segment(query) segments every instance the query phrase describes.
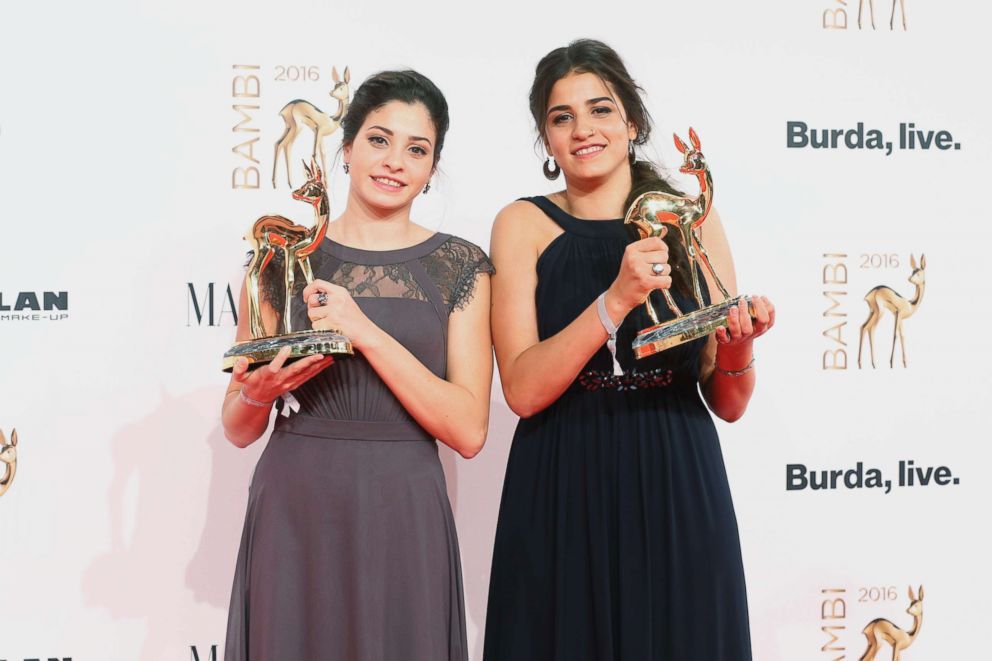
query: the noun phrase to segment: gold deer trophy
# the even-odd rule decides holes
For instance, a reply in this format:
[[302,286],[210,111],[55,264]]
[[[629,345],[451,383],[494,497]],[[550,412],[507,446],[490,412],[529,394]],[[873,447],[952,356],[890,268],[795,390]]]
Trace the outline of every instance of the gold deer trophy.
[[[231,371],[236,360],[243,357],[249,359],[249,370],[271,361],[283,347],[291,347],[289,361],[317,354],[332,355],[350,355],[354,352],[348,338],[336,331],[292,330],[292,302],[295,296],[295,274],[298,266],[308,284],[314,280],[309,257],[324,239],[328,225],[329,207],[322,171],[314,160],[309,167],[303,162],[308,181],[292,193],[293,199],[306,202],[314,208],[315,222],[311,228],[301,226],[280,215],[265,215],[256,220],[244,238],[253,245],[253,253],[246,272],[246,289],[251,339],[237,343],[223,355],[223,371]],[[283,266],[281,286],[276,289],[282,295],[269,300],[264,294],[261,279],[276,254],[281,254]]]
[[874,661],[883,642],[888,643],[892,650],[892,661],[899,661],[901,652],[912,645],[919,633],[922,621],[922,601],[924,597],[924,589],[922,584],[919,588],[918,596],[914,596],[912,586],[908,590],[908,595],[911,603],[906,612],[913,616],[914,620],[913,627],[910,631],[904,631],[887,619],[879,618],[873,620],[864,628],[863,633],[868,641],[868,647],[858,661]]
[[284,132],[276,142],[272,175],[272,184],[275,189],[280,152],[284,157],[288,186],[292,188],[290,164],[290,157],[293,144],[303,125],[314,131],[314,141],[310,160],[319,158],[321,169],[326,172],[326,161],[323,140],[337,129],[349,106],[349,94],[350,72],[347,66],[344,71],[343,81],[339,76],[336,67],[332,67],[332,78],[335,84],[330,93],[331,97],[338,102],[338,111],[332,115],[324,112],[308,101],[297,99],[286,104],[279,113],[285,124]]
[[[727,327],[728,312],[744,298],[753,316],[749,298],[741,296],[731,298],[713,268],[701,240],[699,229],[712,209],[713,191],[713,180],[702,153],[699,138],[691,127],[688,134],[693,148],[689,149],[676,133],[674,140],[677,148],[685,156],[680,171],[697,177],[701,192],[697,198],[683,197],[659,191],[644,193],[634,200],[626,214],[625,223],[634,227],[640,238],[665,236],[668,225],[677,229],[688,258],[693,294],[699,308],[691,313],[683,314],[668,289],[662,290],[666,304],[676,318],[661,324],[649,297],[644,303],[654,325],[639,332],[632,347],[637,358],[643,358],[714,332],[718,327]],[[721,303],[705,306],[696,262],[701,262],[716,283],[724,299]]]
[[926,262],[925,255],[921,254],[919,266],[914,256],[910,255],[910,264],[912,271],[908,281],[916,286],[914,299],[908,300],[893,289],[884,285],[876,286],[867,293],[864,299],[869,307],[869,316],[860,328],[858,358],[858,367],[862,368],[862,349],[866,334],[869,342],[871,365],[875,369],[874,338],[875,329],[886,309],[894,315],[894,323],[892,345],[890,356],[890,368],[894,367],[894,356],[897,342],[901,349],[903,368],[907,366],[903,329],[903,321],[916,312],[922,300],[925,288],[925,276]]
[[18,443],[18,438],[16,429],[12,430],[10,444],[0,429],[0,463],[4,464],[4,473],[0,480],[0,496],[3,496],[10,488],[16,473],[17,461],[17,454],[16,447]]

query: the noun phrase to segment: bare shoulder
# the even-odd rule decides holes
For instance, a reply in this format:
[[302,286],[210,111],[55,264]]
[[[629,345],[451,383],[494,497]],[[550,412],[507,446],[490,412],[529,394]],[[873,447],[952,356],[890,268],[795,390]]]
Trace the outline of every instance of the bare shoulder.
[[718,226],[722,229],[724,223],[717,207],[713,206],[707,216],[703,226],[706,227],[714,227]]
[[705,248],[716,247],[718,243],[721,246],[727,246],[727,237],[724,223],[715,205],[708,214],[704,223],[700,226],[698,231],[703,241]]
[[556,235],[562,231],[537,205],[525,200],[515,200],[501,209],[495,218],[492,231],[491,249],[494,254],[505,250],[514,252],[525,250],[535,255]]
[[410,223],[412,230],[412,239],[416,241],[424,241],[430,238],[436,234],[436,230],[432,229],[411,221]]
[[493,233],[511,231],[515,233],[533,228],[544,215],[542,211],[534,204],[525,200],[515,200],[501,209],[495,217],[493,229]]

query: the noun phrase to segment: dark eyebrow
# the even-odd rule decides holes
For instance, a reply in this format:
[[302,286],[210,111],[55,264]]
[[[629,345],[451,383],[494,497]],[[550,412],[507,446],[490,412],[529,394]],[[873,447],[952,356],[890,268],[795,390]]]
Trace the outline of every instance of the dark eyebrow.
[[[374,125],[370,126],[368,130],[377,129],[385,133],[390,136],[394,136],[394,131],[378,125]],[[421,141],[426,142],[430,145],[432,145],[431,141],[428,138],[419,136],[411,136],[410,139],[414,141]]]
[[[616,105],[613,99],[609,97],[596,97],[598,98],[593,98],[586,101],[586,105],[594,105],[605,101]],[[549,109],[547,114],[551,114],[553,112],[570,110],[570,106],[566,104],[564,105],[558,105]]]

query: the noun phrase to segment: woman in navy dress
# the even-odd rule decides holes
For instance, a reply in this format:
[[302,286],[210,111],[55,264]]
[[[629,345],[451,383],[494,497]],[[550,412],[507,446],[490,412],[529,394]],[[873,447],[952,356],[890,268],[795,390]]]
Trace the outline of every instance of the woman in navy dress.
[[[564,174],[565,189],[548,196],[527,198],[509,204],[496,218],[490,247],[497,272],[493,279],[493,336],[505,399],[520,418],[509,457],[494,550],[485,641],[485,661],[745,661],[751,658],[744,576],[737,525],[719,441],[710,412],[729,422],[743,415],[755,383],[752,343],[774,323],[774,310],[767,298],[754,296],[755,320],[742,308],[733,308],[727,329],[638,361],[630,348],[638,330],[652,325],[642,303],[653,290],[669,288],[682,310],[695,309],[684,252],[676,242],[653,238],[632,242],[623,224],[624,211],[638,194],[651,190],[675,191],[650,163],[636,158],[636,147],[647,142],[652,124],[637,87],[618,55],[603,43],[584,39],[550,52],[538,65],[529,101],[540,139],[550,158],[543,168],[550,179]],[[718,214],[712,210],[704,227],[706,249],[722,281],[734,296],[736,287],[730,250]],[[617,325],[615,348],[617,369],[606,342]],[[660,315],[672,315],[658,297],[654,304]]]

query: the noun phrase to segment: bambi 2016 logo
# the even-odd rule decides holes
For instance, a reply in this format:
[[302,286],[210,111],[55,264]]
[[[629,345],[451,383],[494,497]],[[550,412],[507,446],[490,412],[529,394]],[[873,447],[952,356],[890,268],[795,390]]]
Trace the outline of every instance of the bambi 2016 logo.
[[[273,154],[271,181],[275,189],[280,159],[284,164],[287,184],[292,188],[292,173],[294,165],[293,146],[300,133],[312,133],[312,141],[307,160],[317,160],[323,171],[327,172],[324,140],[339,128],[342,119],[347,110],[350,98],[350,71],[346,66],[343,76],[339,76],[336,66],[331,69],[332,86],[328,93],[337,106],[334,112],[325,112],[315,103],[297,98],[283,103],[276,112],[282,121],[282,131],[278,138],[272,140]],[[231,128],[236,141],[231,150],[235,160],[231,173],[231,188],[237,190],[257,190],[261,183],[261,152],[257,154],[256,149],[265,150],[260,144],[262,130],[256,120],[266,112],[263,94],[263,67],[259,65],[233,65],[231,109],[235,112],[235,122]],[[279,65],[270,79],[264,80],[266,92],[269,84],[295,84],[321,82],[320,68],[316,66],[285,66]]]
[[910,255],[910,263],[912,270],[908,281],[917,287],[912,298],[907,298],[888,286],[880,285],[872,288],[864,297],[869,309],[868,317],[860,327],[858,357],[858,367],[862,368],[862,350],[864,341],[867,336],[871,360],[871,367],[875,367],[874,337],[876,328],[887,310],[893,318],[893,331],[889,367],[894,367],[896,344],[901,346],[902,367],[907,367],[907,362],[903,326],[903,322],[917,311],[924,296],[926,259],[922,254],[918,266],[914,256]]
[[[913,617],[910,622],[904,617],[895,621],[882,617],[871,618],[860,630],[862,640],[851,627],[852,620],[855,625],[887,603],[894,605],[900,602],[900,590],[894,586],[882,587],[864,587],[856,589],[856,598],[847,588],[829,588],[820,590],[820,628],[822,644],[819,649],[819,658],[835,661],[844,661],[855,658],[859,661],[880,661],[884,658],[900,661],[917,639],[921,631],[923,612],[924,588],[921,584],[916,592],[911,585],[907,590],[908,606],[904,612]],[[858,619],[852,617],[856,611]]]
[[[885,277],[893,286],[887,284],[863,285],[865,278],[859,277],[857,289],[852,287],[852,271],[849,266],[852,255],[840,251],[822,254],[822,295],[825,299],[822,315],[823,323],[821,334],[825,342],[821,357],[822,370],[847,370],[849,366],[849,355],[852,351],[853,329],[848,322],[857,323],[858,343],[856,364],[859,369],[875,369],[881,361],[876,362],[876,348],[888,354],[888,368],[909,367],[906,338],[907,321],[916,315],[923,301],[926,282],[927,258],[921,254],[918,262],[914,254],[909,255],[907,281],[915,288],[911,291],[897,285],[898,279],[894,277]],[[896,253],[863,253],[858,256],[858,273],[885,269],[906,274],[901,257]],[[849,294],[865,291],[860,305]],[[883,334],[876,335],[876,330],[883,327]],[[895,358],[899,348],[899,361]]]

